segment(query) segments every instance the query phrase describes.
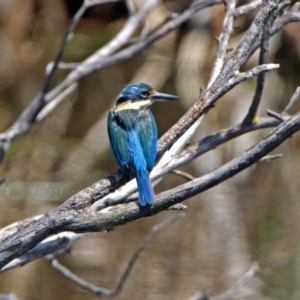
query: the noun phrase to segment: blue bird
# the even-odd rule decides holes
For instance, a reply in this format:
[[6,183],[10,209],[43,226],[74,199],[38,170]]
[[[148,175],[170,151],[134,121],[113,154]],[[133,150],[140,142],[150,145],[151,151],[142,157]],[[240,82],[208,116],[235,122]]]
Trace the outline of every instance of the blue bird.
[[151,205],[153,203],[154,193],[149,176],[149,172],[153,169],[155,162],[157,151],[157,129],[155,120],[149,106],[156,100],[177,100],[179,97],[154,91],[152,87],[144,83],[135,83],[129,85],[123,89],[116,102],[114,108],[110,110],[107,123],[109,138],[114,155],[123,173],[128,175],[133,172],[136,178],[139,192],[139,202],[141,206]]

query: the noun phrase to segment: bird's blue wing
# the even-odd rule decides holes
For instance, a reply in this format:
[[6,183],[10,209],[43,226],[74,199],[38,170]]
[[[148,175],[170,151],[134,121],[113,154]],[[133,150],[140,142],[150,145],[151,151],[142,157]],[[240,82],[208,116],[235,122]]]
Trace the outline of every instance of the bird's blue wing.
[[128,164],[130,159],[129,152],[127,135],[125,129],[121,126],[120,122],[117,117],[111,109],[108,116],[107,126],[108,132],[108,133],[112,149],[115,157],[122,171],[126,173],[127,169],[128,169],[127,164]]
[[152,112],[148,109],[145,110],[140,112],[138,119],[136,121],[137,123],[135,127],[137,130],[138,135],[143,151],[145,159],[147,164],[147,168],[149,172],[153,169],[155,162],[157,151],[157,129],[155,121]]

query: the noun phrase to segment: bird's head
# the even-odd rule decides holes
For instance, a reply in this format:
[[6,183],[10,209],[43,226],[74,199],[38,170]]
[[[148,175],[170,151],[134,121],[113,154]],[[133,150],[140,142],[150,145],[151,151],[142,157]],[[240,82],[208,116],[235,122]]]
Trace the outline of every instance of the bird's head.
[[168,94],[161,93],[154,91],[152,87],[144,83],[134,83],[127,86],[123,89],[116,102],[116,108],[125,109],[138,109],[145,108],[152,104],[155,101],[178,100],[180,97]]

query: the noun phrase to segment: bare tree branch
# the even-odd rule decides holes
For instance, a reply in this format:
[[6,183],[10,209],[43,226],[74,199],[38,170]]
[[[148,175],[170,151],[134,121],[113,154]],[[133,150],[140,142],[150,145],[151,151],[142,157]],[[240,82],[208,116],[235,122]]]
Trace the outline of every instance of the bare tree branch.
[[273,132],[260,142],[238,157],[215,170],[199,178],[160,194],[156,196],[156,199],[151,207],[140,207],[133,203],[110,207],[104,209],[98,212],[88,209],[92,204],[104,195],[104,191],[119,180],[116,174],[103,181],[99,181],[90,187],[78,193],[69,199],[62,205],[46,214],[34,223],[30,223],[25,227],[3,240],[0,246],[0,266],[1,268],[9,262],[35,246],[48,236],[55,233],[66,231],[70,231],[78,233],[107,230],[112,228],[140,218],[158,213],[177,203],[181,202],[216,185],[240,172],[254,163],[263,157],[300,129],[300,112],[285,122],[279,125]]
[[224,300],[229,299],[241,288],[246,285],[248,281],[254,277],[260,269],[258,264],[255,262],[245,274],[228,290],[223,294],[215,297],[210,297],[208,293],[201,291],[194,295],[190,300]]
[[98,287],[82,279],[73,273],[68,269],[62,265],[55,259],[55,255],[48,255],[46,258],[50,263],[52,267],[61,273],[67,278],[82,288],[91,292],[97,295],[97,296],[104,295],[109,297],[113,297],[119,295],[123,289],[125,284],[128,279],[131,272],[137,260],[142,252],[157,232],[161,230],[167,226],[176,222],[182,219],[186,215],[183,213],[179,213],[181,214],[176,215],[163,222],[158,225],[154,226],[146,237],[138,247],[131,258],[126,267],[124,272],[121,277],[118,283],[116,288],[113,290],[108,290],[104,288]]
[[[114,205],[123,202],[126,197],[137,190],[137,185],[135,180],[133,180],[122,187],[114,193],[108,193],[108,195],[94,204],[93,208],[97,210],[102,208],[108,205]],[[173,156],[168,153],[173,151],[172,150],[167,152],[168,156],[165,160],[159,162],[154,168],[150,175],[151,180],[155,180],[181,165],[180,163],[184,161],[178,158],[182,155],[176,156],[177,152],[175,151]],[[241,73],[237,72],[233,75],[232,79],[223,84],[224,89],[232,87],[241,82],[248,79],[252,78],[261,72],[269,71],[274,69],[278,67],[278,65],[269,64],[256,67],[251,70],[247,72]],[[190,155],[184,155],[185,161],[186,164]],[[232,132],[226,137],[230,139],[230,138]],[[196,107],[197,103],[192,107],[192,109]],[[188,151],[189,154],[194,152]],[[173,164],[169,164],[171,160]],[[184,150],[183,153],[187,153]],[[252,130],[248,128],[247,130]],[[241,132],[246,132],[245,130]]]
[[[46,72],[46,76],[44,86],[42,91],[24,111],[11,127],[4,133],[0,134],[0,153],[5,155],[11,141],[23,134],[37,121],[42,119],[46,115],[62,100],[76,88],[79,80],[75,74],[80,74],[84,70],[83,64],[79,64],[74,71],[69,74],[66,80],[49,93],[47,93],[49,87],[54,73],[55,72],[62,57],[67,42],[77,23],[88,7],[108,1],[106,0],[85,0],[79,10],[74,17],[71,24],[65,34],[58,52],[55,62],[50,65],[50,71]],[[147,14],[160,0],[149,0],[144,7],[137,13],[129,18],[129,19],[123,28],[115,38],[104,47],[85,60],[85,64],[94,64],[95,60],[98,60],[111,54],[122,47],[133,34]],[[58,88],[69,78],[77,79],[70,82],[62,89]],[[46,111],[42,111],[49,101],[54,101],[50,106],[46,107]],[[3,159],[3,155],[0,158],[0,164]]]
[[283,122],[289,117],[286,117],[280,114],[268,109],[267,112],[268,115],[282,122]]
[[4,272],[19,266],[22,266],[32,261],[45,256],[52,253],[56,253],[61,251],[66,252],[71,246],[71,244],[82,236],[82,234],[77,234],[70,232],[64,232],[54,235],[46,239],[30,250],[25,253],[19,257],[15,259],[5,266],[0,272]]
[[253,263],[249,270],[227,291],[223,294],[219,296],[213,298],[212,300],[224,300],[228,299],[234,295],[237,291],[239,289],[245,285],[250,279],[254,277],[259,270],[259,266],[256,262],[254,263]]
[[[258,107],[261,100],[262,95],[265,81],[265,73],[260,73],[257,77],[257,82],[256,89],[252,102],[250,106],[247,114],[242,122],[243,125],[248,125],[252,123],[255,116],[257,112]],[[261,38],[260,52],[259,61],[259,65],[261,65],[267,63],[268,55],[268,50],[270,35],[270,29],[276,17],[275,15],[271,15],[266,19],[265,24]]]
[[214,64],[211,74],[210,81],[209,79],[208,87],[210,87],[214,82],[218,76],[223,66],[224,62],[225,56],[227,53],[227,51],[229,39],[233,29],[234,15],[237,0],[226,0],[228,1],[224,1],[225,5],[226,12],[225,17],[223,23],[222,31],[220,35],[217,39],[218,43],[218,48],[215,61]]
[[260,158],[260,162],[269,162],[276,159],[280,158],[284,155],[280,154],[277,154],[273,155],[267,155],[261,159]]
[[132,15],[135,13],[135,9],[134,4],[132,1],[133,0],[125,0],[125,1],[129,14]]
[[[270,31],[271,36],[275,35],[277,33],[287,24],[293,22],[299,22],[300,20],[300,12],[287,12],[285,13],[275,21]],[[246,61],[249,59],[259,46],[259,41],[255,41],[257,42],[254,42],[250,50],[247,54],[247,56],[245,60]]]
[[262,0],[256,0],[254,1],[249,2],[251,3],[246,4],[235,9],[234,13],[234,17],[237,18],[238,18],[243,15],[247,14],[253,10],[257,8],[262,4]]
[[283,115],[287,115],[288,113],[294,105],[300,98],[300,87],[297,87],[295,91],[287,105],[284,109],[281,114]]
[[[180,153],[173,157],[161,167],[160,171],[156,176],[163,176],[172,170],[190,162],[197,157],[236,137],[251,131],[278,126],[281,122],[278,121],[272,118],[262,118],[257,120],[257,122],[246,127],[241,125],[241,124],[213,134],[190,146]],[[46,242],[52,250],[45,254],[56,252],[63,247],[62,243],[61,234],[52,235],[50,239],[46,239],[31,250],[20,257],[14,260],[3,268],[2,272],[12,268],[29,262],[28,257],[31,260],[36,259],[42,256],[44,252],[41,252],[39,246],[45,242]],[[36,216],[38,217],[28,219],[23,222],[18,222],[11,225],[0,230],[0,242],[10,235],[14,233],[19,229],[22,228],[30,222],[38,220],[41,216]],[[109,200],[102,199],[94,204],[91,208],[98,209],[105,207],[105,206],[119,203],[126,198],[126,191],[121,191],[120,198],[115,198],[112,193]],[[178,204],[171,207],[173,209],[185,209],[186,207],[182,204]],[[269,156],[265,156],[259,161],[267,160]],[[70,239],[68,244],[72,242],[77,239],[76,238]],[[195,179],[195,177],[188,177],[189,181]],[[64,234],[69,235],[69,233],[62,233],[63,237]],[[182,171],[180,171],[180,175],[182,176]],[[178,170],[175,171],[178,175]],[[136,200],[136,197],[132,199]],[[51,240],[51,246],[49,244]]]
[[189,300],[224,300],[229,299],[241,288],[246,285],[248,281],[254,277],[259,270],[259,265],[255,262],[245,274],[228,290],[223,294],[215,297],[210,297],[210,293],[203,291],[198,292]]
[[[224,66],[214,84],[207,90],[205,94],[201,96],[192,108],[160,139],[158,155],[160,155],[172,146],[177,139],[191,126],[196,122],[201,115],[211,107],[213,103],[231,88],[235,85],[230,84],[237,73],[236,73],[245,62],[246,53],[249,51],[252,45],[256,40],[264,25],[265,19],[269,17],[277,7],[278,2],[274,1],[265,1],[260,11],[257,15],[250,27],[233,53],[231,57]],[[247,80],[246,76],[244,80]]]
[[[7,150],[9,146],[11,141],[21,134],[27,131],[36,120],[39,113],[46,104],[47,102],[46,95],[48,91],[52,81],[53,76],[58,67],[59,63],[62,59],[67,42],[68,41],[78,22],[84,13],[89,7],[103,3],[119,1],[120,0],[85,0],[73,19],[63,38],[56,57],[54,63],[50,64],[46,69],[46,75],[44,83],[42,90],[20,116],[18,119],[6,133],[0,134],[0,149],[0,163],[1,163]],[[77,87],[73,84],[66,90],[70,93]],[[66,94],[59,97],[66,97]]]
[[[61,244],[53,242],[58,242],[60,232],[71,231],[80,234],[84,232],[108,230],[116,226],[144,217],[156,214],[166,209],[175,208],[180,202],[206,190],[231,177],[258,161],[266,159],[268,154],[285,140],[300,129],[300,113],[292,117],[286,116],[275,119],[258,119],[248,124],[241,124],[205,138],[195,145],[191,146],[172,157],[167,164],[160,169],[159,177],[165,174],[205,152],[231,139],[244,133],[263,128],[278,126],[271,134],[259,143],[235,159],[200,178],[194,178],[189,182],[158,195],[152,207],[141,208],[134,203],[130,203],[108,207],[105,206],[123,202],[127,194],[123,191],[120,199],[116,201],[106,201],[106,196],[128,181],[120,171],[107,178],[96,183],[73,196],[60,206],[41,217],[36,218],[19,227],[13,225],[10,230],[2,231],[5,236],[0,236],[0,269],[4,271],[60,249],[66,249],[73,240]],[[217,76],[208,90],[203,93],[195,104],[162,138],[159,145],[159,156],[167,150],[195,124],[204,113],[208,111],[217,100],[239,83],[255,76],[279,68],[274,64],[262,64],[246,72],[239,72],[240,68],[246,61],[267,21],[278,8],[278,1],[265,0],[261,9],[248,31],[223,68],[223,62],[215,67]],[[125,59],[129,58],[182,24],[194,13],[206,7],[220,3],[220,1],[203,1],[193,6],[182,14],[153,32],[147,34],[133,44],[113,55],[118,50],[127,43],[124,39],[114,43],[94,54],[80,65],[73,65],[74,69],[62,83],[44,97],[47,103],[55,105],[71,91],[75,89],[80,79],[94,71]],[[224,61],[233,19],[253,9],[258,5],[258,0],[242,7],[235,9],[235,1],[231,1],[231,6],[227,12],[227,21],[223,23],[226,28],[226,34],[219,45],[221,49],[218,53],[220,59]],[[21,117],[15,124],[19,124],[22,131],[11,131],[13,127],[0,136],[1,143],[0,150],[4,156],[11,140],[26,131],[38,118],[28,123],[28,128],[24,130]],[[147,13],[145,7],[132,17],[140,15],[134,26],[127,28],[127,37],[131,37],[143,21]],[[288,23],[292,20],[291,14],[295,14],[299,17],[299,13],[289,12],[277,19],[269,33],[272,34],[284,16],[289,14]],[[42,250],[44,245],[51,240],[43,240],[54,233],[52,244],[53,248]],[[65,269],[52,256],[52,263],[61,270]],[[148,1],[149,11],[153,6],[155,1]],[[83,286],[95,288],[82,280]],[[49,111],[49,105],[47,109],[41,117],[47,115]],[[117,289],[126,282],[121,280]],[[258,97],[255,113],[261,96]],[[71,274],[75,280],[79,278]],[[159,176],[154,173],[151,177]],[[266,60],[262,59],[260,64]]]
[[54,74],[57,69],[60,62],[63,56],[66,45],[68,40],[70,39],[77,24],[87,9],[93,6],[105,3],[112,2],[116,2],[121,0],[84,0],[82,5],[75,15],[74,16],[70,25],[65,33],[60,46],[56,57],[54,63],[48,64],[47,68],[46,69],[46,76],[43,88],[40,97],[40,101],[43,102],[45,94],[47,93],[50,87],[53,77]]
[[[142,40],[139,40],[131,46],[114,54],[118,50],[124,46],[137,29],[148,13],[161,0],[148,0],[144,7],[129,18],[126,24],[115,38],[104,47],[96,52],[80,64],[67,76],[65,80],[49,92],[43,98],[43,102],[40,101],[40,94],[38,95],[9,129],[4,133],[0,134],[0,162],[2,161],[11,141],[28,131],[32,124],[41,119],[47,114],[63,99],[77,87],[78,81],[96,71],[130,58],[140,52],[146,47],[169,33],[182,24],[194,14],[200,10],[221,3],[221,0],[206,0],[196,4],[176,18],[171,20],[156,32]],[[48,107],[46,112],[41,111],[47,103],[55,102]],[[38,117],[40,112],[40,117]]]
[[[77,66],[75,70],[69,74],[67,78],[58,86],[46,95],[43,99],[48,103],[52,101],[57,102],[51,105],[49,111],[77,87],[78,81],[92,72],[131,57],[156,40],[162,37],[179,26],[199,10],[221,3],[221,0],[207,0],[196,4],[175,19],[169,22],[158,31],[145,39],[122,51],[99,63],[98,61],[114,52],[121,47],[124,42],[123,36],[127,40],[130,35],[136,30],[136,20],[142,21],[146,7],[130,18],[122,31],[117,35],[115,39],[102,49],[98,51],[81,64]],[[36,100],[34,100],[12,127],[4,133],[0,134],[0,148],[1,160],[9,147],[11,141],[28,130],[33,123],[28,122],[33,119],[27,116],[37,116],[42,108],[38,105]],[[286,24],[290,22],[300,21],[300,13],[287,13],[280,18],[273,26],[271,32],[272,35],[279,31]],[[246,61],[250,55],[246,54],[244,47],[245,41],[238,47],[242,52],[236,51],[238,55],[242,54],[245,58],[244,61]],[[258,45],[249,40],[253,45],[250,51],[251,55]],[[258,16],[255,24],[260,26],[261,16]],[[48,113],[43,112],[40,118],[44,117]],[[247,38],[252,38],[250,32]],[[149,6],[154,3],[150,0]],[[267,13],[266,9],[262,14]],[[251,32],[256,31],[251,29]],[[226,65],[229,69],[229,64]],[[259,27],[257,28],[259,32]]]
[[191,175],[186,172],[185,172],[175,169],[176,170],[172,170],[172,174],[173,173],[182,177],[189,181],[192,180],[196,179],[197,178]]

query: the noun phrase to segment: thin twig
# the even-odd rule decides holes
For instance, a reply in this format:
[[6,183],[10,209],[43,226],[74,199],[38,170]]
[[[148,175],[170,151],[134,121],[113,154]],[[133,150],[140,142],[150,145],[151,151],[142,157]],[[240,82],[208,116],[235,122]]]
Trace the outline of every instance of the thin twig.
[[68,269],[62,265],[56,260],[54,255],[49,255],[45,257],[50,263],[52,267],[61,273],[67,278],[82,288],[91,292],[97,295],[104,295],[110,297],[116,296],[116,295],[120,294],[125,284],[129,277],[131,271],[140,255],[145,248],[156,233],[167,226],[176,222],[182,219],[186,215],[183,213],[181,213],[175,216],[174,216],[163,222],[158,225],[154,226],[152,229],[136,250],[128,263],[126,268],[119,281],[116,288],[113,290],[108,290],[104,288],[98,287],[82,279],[73,273]]
[[[59,62],[58,66],[57,67],[58,69],[63,70],[73,70],[80,65],[78,64],[80,63],[69,63]],[[48,65],[51,64],[50,62]]]
[[[283,14],[281,17],[277,18],[272,27],[270,31],[271,36],[272,36],[279,32],[285,25],[290,23],[293,22],[299,22],[300,20],[300,12],[290,12]],[[243,64],[248,61],[249,57],[251,57],[258,47],[259,47],[260,43],[261,42],[257,41],[255,42],[254,42],[246,56]]]
[[285,117],[284,116],[269,109],[267,109],[267,113],[269,116],[274,118],[282,122],[286,121],[285,120]]
[[182,177],[188,180],[189,181],[195,179],[195,177],[191,175],[186,172],[179,170],[176,169],[172,170],[172,172],[173,173]]
[[230,298],[241,288],[246,285],[247,282],[254,277],[259,270],[259,266],[257,262],[254,262],[250,268],[233,286],[228,290],[224,293],[218,296],[214,297],[210,297],[209,293],[205,291],[200,291],[195,294],[190,300],[225,300]]
[[116,0],[111,1],[109,0],[97,1],[99,0],[84,0],[83,3],[79,9],[74,16],[68,28],[65,33],[56,56],[55,61],[47,65],[46,72],[46,76],[43,88],[42,89],[41,98],[44,98],[45,95],[48,91],[52,81],[53,76],[58,67],[59,63],[61,60],[63,56],[65,48],[67,43],[70,39],[77,24],[87,9],[88,8],[94,5],[96,5],[102,3],[111,2],[115,2]]
[[227,291],[223,294],[219,296],[212,298],[212,300],[225,300],[230,298],[231,297],[242,287],[251,279],[254,277],[259,270],[260,269],[258,263],[254,262],[256,263],[253,263],[249,270]]
[[131,16],[132,15],[136,12],[134,4],[132,0],[125,0],[125,1],[129,15]]
[[70,86],[51,101],[48,105],[44,106],[36,117],[35,122],[36,122],[40,121],[50,113],[56,106],[70,94],[77,88],[77,83],[74,83],[74,84]]
[[232,32],[234,19],[234,14],[237,1],[238,0],[229,0],[225,2],[226,13],[225,16],[223,23],[222,31],[220,35],[217,39],[218,43],[218,49],[216,54],[216,58],[213,66],[208,86],[209,87],[212,85],[218,76],[223,66],[225,57],[227,53],[228,44],[230,36]]
[[282,154],[276,154],[272,155],[267,155],[259,160],[261,161],[259,162],[269,162],[276,159],[280,158],[284,155]]
[[290,100],[287,105],[281,113],[283,115],[288,115],[288,113],[290,110],[294,105],[300,98],[300,87],[297,87],[294,93],[290,99]]
[[284,9],[290,5],[291,3],[291,1],[289,0],[285,0],[287,1],[281,1],[283,2],[279,3],[278,8],[278,12],[279,14],[283,13]]
[[[245,126],[251,124],[256,115],[261,99],[263,93],[263,89],[265,84],[265,73],[260,73],[257,77],[257,81],[255,93],[247,114],[241,124]],[[268,50],[270,35],[270,29],[274,21],[276,16],[272,15],[270,15],[266,20],[265,25],[263,28],[263,32],[261,36],[260,50],[259,61],[259,65],[261,65],[267,63],[268,55]]]
[[300,2],[294,2],[296,3],[292,6],[291,11],[292,12],[298,12],[300,9]]
[[[269,0],[267,1],[263,1],[263,4],[259,12],[256,16],[250,27],[247,32],[250,34],[244,35],[241,41],[234,51],[232,55],[233,59],[229,59],[222,69],[219,76],[216,81],[216,83],[220,83],[221,81],[225,80],[228,75],[233,73],[241,68],[248,60],[250,56],[248,56],[249,51],[253,48],[253,44],[257,41],[257,39],[262,31],[265,24],[266,19],[277,10],[279,0]],[[258,44],[255,49],[259,46],[259,42]]]
[[44,102],[44,98],[50,87],[53,77],[54,74],[57,69],[60,62],[62,58],[68,41],[71,37],[77,24],[87,9],[93,6],[110,2],[116,2],[121,0],[84,0],[83,3],[79,9],[74,16],[62,40],[54,62],[49,65],[46,69],[46,76],[40,97],[40,101]]

